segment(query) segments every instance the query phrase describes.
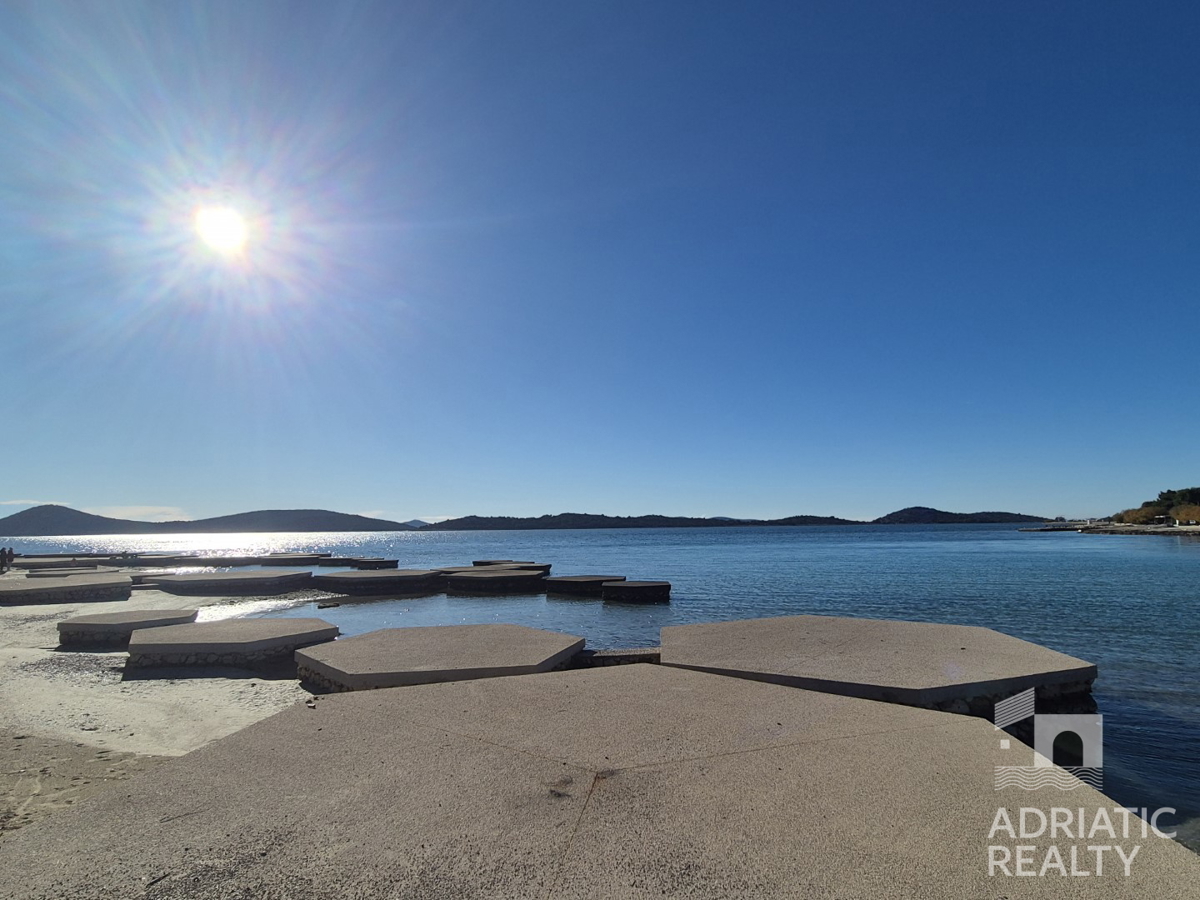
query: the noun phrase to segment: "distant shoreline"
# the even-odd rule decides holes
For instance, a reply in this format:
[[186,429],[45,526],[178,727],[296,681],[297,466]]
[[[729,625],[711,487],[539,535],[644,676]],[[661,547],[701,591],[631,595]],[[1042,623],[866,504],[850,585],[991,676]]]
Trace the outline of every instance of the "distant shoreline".
[[153,523],[99,516],[56,505],[41,505],[0,519],[0,536],[8,538],[35,537],[76,537],[126,534],[149,535],[216,533],[284,533],[426,531],[461,531],[712,527],[767,527],[920,524],[1038,524],[1050,521],[1047,517],[995,511],[956,513],[925,507],[908,507],[871,521],[853,520],[830,516],[798,515],[775,519],[746,519],[726,517],[689,517],[654,515],[624,517],[601,514],[567,513],[534,517],[468,516],[415,526],[409,524],[323,510],[263,510],[198,520]]

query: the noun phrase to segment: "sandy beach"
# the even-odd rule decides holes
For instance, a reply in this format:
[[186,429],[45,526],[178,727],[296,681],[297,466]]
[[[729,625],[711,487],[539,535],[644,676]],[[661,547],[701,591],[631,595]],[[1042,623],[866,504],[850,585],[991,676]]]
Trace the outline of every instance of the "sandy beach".
[[[0,836],[134,776],[140,772],[226,736],[310,696],[293,677],[274,677],[241,669],[167,670],[125,675],[125,651],[83,652],[57,650],[57,621],[75,615],[133,609],[200,608],[202,618],[221,618],[252,605],[257,598],[183,598],[155,591],[137,591],[128,602],[0,606]],[[23,578],[23,573],[6,573],[1,578]]]

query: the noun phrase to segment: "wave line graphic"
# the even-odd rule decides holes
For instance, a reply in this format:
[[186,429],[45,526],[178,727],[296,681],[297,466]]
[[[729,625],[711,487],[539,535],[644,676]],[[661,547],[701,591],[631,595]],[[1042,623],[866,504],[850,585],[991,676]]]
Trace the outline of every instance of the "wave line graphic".
[[1062,790],[1073,790],[1083,784],[1102,791],[1103,785],[1102,769],[1095,767],[1041,767],[997,766],[995,770],[994,789],[1017,788],[1029,791],[1045,787],[1053,787]]

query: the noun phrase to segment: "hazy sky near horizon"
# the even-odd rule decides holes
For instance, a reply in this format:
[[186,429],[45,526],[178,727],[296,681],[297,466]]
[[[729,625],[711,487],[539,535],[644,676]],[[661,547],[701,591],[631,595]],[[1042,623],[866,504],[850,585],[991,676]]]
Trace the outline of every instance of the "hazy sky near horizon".
[[[41,501],[136,518],[203,517],[253,509],[317,507],[397,518],[573,512],[774,517],[800,513],[869,518],[909,505],[1097,516],[1200,481],[1194,336],[1200,331],[1200,8],[1192,3],[741,2],[243,2],[63,3],[41,0],[0,6],[0,385],[6,400],[0,432],[0,516]],[[234,206],[249,222],[245,253],[225,258],[199,242],[191,220],[200,205]]]

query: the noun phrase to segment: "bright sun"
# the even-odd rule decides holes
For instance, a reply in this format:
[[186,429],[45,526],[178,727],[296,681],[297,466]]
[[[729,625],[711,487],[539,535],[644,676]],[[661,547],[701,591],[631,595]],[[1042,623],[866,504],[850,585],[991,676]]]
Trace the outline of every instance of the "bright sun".
[[235,254],[243,248],[247,239],[247,228],[245,220],[237,211],[229,207],[214,207],[201,207],[195,214],[195,228],[201,239],[213,249],[222,254]]

